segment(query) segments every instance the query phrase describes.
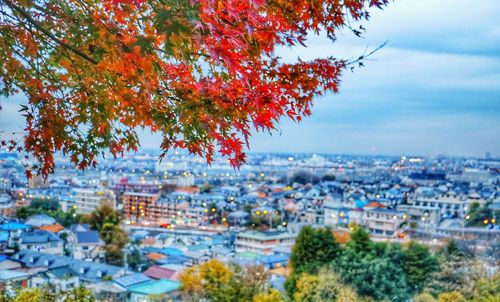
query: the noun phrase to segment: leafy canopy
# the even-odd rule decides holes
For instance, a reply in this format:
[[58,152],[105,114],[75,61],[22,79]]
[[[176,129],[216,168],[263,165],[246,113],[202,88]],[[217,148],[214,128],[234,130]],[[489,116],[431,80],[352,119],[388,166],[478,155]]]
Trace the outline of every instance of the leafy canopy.
[[[308,61],[284,62],[275,52],[276,48],[305,45],[310,34],[325,35],[334,42],[338,30],[347,27],[359,36],[364,29],[358,22],[369,18],[368,7],[382,8],[389,0],[308,0],[75,0],[0,0],[0,95],[9,96],[20,92],[28,97],[28,103],[22,107],[26,122],[23,148],[41,163],[31,167],[46,175],[54,170],[54,153],[60,151],[70,156],[72,162],[81,168],[97,165],[97,157],[111,154],[116,157],[128,150],[136,150],[139,144],[136,130],[141,127],[162,134],[161,148],[165,152],[173,148],[185,148],[192,153],[204,156],[209,163],[217,151],[228,157],[231,164],[236,167],[245,162],[244,148],[253,129],[271,131],[282,117],[286,116],[296,121],[309,114],[313,98],[329,91],[337,92],[341,72],[354,64],[362,64],[365,54],[351,62],[329,56]],[[16,141],[4,142],[15,149]]]

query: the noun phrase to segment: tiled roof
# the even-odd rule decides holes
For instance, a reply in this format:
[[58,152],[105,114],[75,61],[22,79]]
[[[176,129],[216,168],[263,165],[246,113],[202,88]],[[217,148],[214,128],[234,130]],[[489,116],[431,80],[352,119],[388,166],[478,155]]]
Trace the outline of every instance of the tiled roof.
[[154,260],[153,261],[165,258],[166,256],[163,254],[158,253],[154,252],[147,254],[147,258],[150,260]]
[[43,230],[48,231],[53,233],[57,233],[65,229],[64,228],[62,225],[61,225],[57,223],[56,224],[44,226],[39,227],[40,230]]
[[145,271],[144,270],[144,275],[154,279],[173,279],[174,276],[177,272],[174,270],[157,266],[152,266]]
[[179,256],[183,255],[183,252],[181,250],[174,248],[165,248],[158,251],[161,253],[170,256]]
[[258,261],[265,264],[277,263],[278,262],[287,262],[289,258],[289,256],[282,254],[276,254],[274,255],[270,255],[259,258]]

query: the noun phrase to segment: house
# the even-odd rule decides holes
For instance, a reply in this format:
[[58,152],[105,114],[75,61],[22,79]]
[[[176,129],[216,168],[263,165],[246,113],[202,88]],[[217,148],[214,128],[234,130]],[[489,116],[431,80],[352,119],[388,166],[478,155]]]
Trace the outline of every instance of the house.
[[12,292],[16,289],[23,288],[27,288],[27,281],[31,274],[25,272],[12,270],[0,269],[0,292]]
[[344,207],[342,207],[334,205],[324,205],[324,224],[333,226],[338,225],[348,225],[350,221],[350,217],[349,215],[352,209]]
[[407,215],[401,211],[386,209],[376,208],[369,210],[365,211],[364,220],[364,224],[367,228],[372,234],[377,235],[391,237],[395,236],[407,219]]
[[80,282],[78,273],[68,266],[59,267],[42,272],[35,275],[31,278],[29,283],[31,288],[40,287],[47,287],[47,289],[55,293],[58,293],[62,291],[68,291],[79,286]]
[[106,280],[108,281],[103,281],[87,285],[86,288],[90,290],[94,295],[97,301],[126,301],[127,297],[127,290],[123,287],[117,284],[112,281]]
[[261,254],[272,254],[273,250],[276,246],[293,245],[298,234],[284,231],[269,230],[271,231],[247,231],[238,233],[235,243],[235,248],[236,252],[253,252]]
[[102,240],[101,240],[97,231],[91,230],[89,224],[78,224],[76,225],[72,225],[70,229],[70,235],[68,239],[73,256],[75,259],[92,261],[98,258],[100,254],[101,248],[103,244]]
[[12,221],[4,224],[0,225],[0,231],[6,232],[8,233],[8,237],[7,246],[9,247],[13,247],[18,246],[20,237],[23,231],[31,229],[31,227],[25,224],[20,223]]
[[55,234],[48,231],[40,230],[35,230],[27,232],[22,232],[20,238],[19,242],[19,246],[20,250],[30,250],[47,253],[55,255],[63,255],[64,249],[63,251],[64,241]]

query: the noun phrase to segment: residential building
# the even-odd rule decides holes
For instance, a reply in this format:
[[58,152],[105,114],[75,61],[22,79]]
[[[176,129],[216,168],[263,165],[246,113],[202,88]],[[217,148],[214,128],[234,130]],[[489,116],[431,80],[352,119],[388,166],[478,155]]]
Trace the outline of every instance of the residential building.
[[365,214],[363,220],[366,227],[372,234],[376,235],[385,236],[389,237],[396,236],[398,231],[402,228],[403,223],[407,221],[407,215],[402,212],[394,210],[378,208],[372,209],[364,212]]
[[54,255],[63,255],[64,250],[63,249],[64,241],[55,234],[51,232],[42,230],[34,230],[32,231],[28,231],[22,232],[20,238],[19,242],[19,246],[20,250],[28,250],[47,253]]
[[75,190],[75,195],[74,200],[75,202],[76,212],[80,214],[87,214],[93,212],[97,208],[103,205],[107,205],[113,208],[116,208],[116,198],[114,192],[110,190],[106,189],[101,189],[93,188],[87,189],[79,188]]
[[145,193],[133,192],[126,192],[122,194],[122,199],[124,215],[128,221],[133,222],[144,222],[155,221],[160,220],[162,213],[157,206],[157,202],[161,196],[158,194]]
[[103,245],[103,243],[99,236],[98,232],[94,230],[91,230],[89,224],[80,224],[76,225],[72,225],[70,229],[70,235],[68,239],[71,255],[76,259],[81,260],[94,261],[100,256],[101,248]]
[[284,231],[271,230],[269,231],[247,231],[238,233],[235,243],[235,248],[236,252],[253,252],[261,254],[272,254],[275,247],[280,246],[290,246],[294,244],[297,235],[298,234]]

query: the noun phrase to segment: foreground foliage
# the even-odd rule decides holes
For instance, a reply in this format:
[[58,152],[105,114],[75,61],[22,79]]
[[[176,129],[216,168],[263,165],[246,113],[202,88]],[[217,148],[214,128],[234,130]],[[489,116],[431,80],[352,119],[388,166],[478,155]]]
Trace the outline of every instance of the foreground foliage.
[[[382,8],[389,0],[316,1],[250,0],[221,1],[207,0],[0,0],[0,95],[10,96],[20,92],[28,97],[28,102],[21,110],[27,120],[23,148],[39,161],[41,165],[32,167],[45,174],[54,172],[54,152],[61,151],[68,155],[73,163],[81,168],[97,164],[97,156],[110,154],[116,156],[139,147],[137,128],[142,127],[162,135],[161,147],[165,152],[172,148],[186,148],[192,153],[203,156],[210,162],[216,150],[228,158],[233,167],[245,162],[244,148],[252,130],[272,130],[283,116],[297,121],[310,114],[313,99],[329,91],[337,92],[342,70],[363,64],[366,53],[351,62],[335,58],[333,54],[307,61],[284,62],[276,53],[276,48],[305,45],[310,34],[325,35],[334,42],[340,29],[346,28],[359,36],[365,28],[359,23],[369,18],[368,7]],[[17,143],[13,140],[2,144],[16,149]]]
[[72,290],[67,292],[61,292],[56,295],[51,292],[50,288],[40,288],[24,289],[20,290],[12,297],[8,295],[4,292],[0,293],[0,302],[68,302],[92,302],[96,301],[95,297],[90,291],[83,287],[77,287]]
[[[333,243],[327,244],[336,251],[326,260],[322,252],[330,249],[318,251],[317,241],[330,242],[335,238],[330,229],[317,230],[307,227],[300,232],[293,250],[291,260],[292,273],[286,282],[288,295],[295,301],[360,301],[364,300],[385,301],[407,301],[411,300],[423,302],[500,301],[500,274],[489,278],[480,263],[463,251],[453,240],[439,253],[432,253],[426,246],[413,242],[404,247],[398,244],[376,243],[371,241],[369,235],[364,229],[357,227],[350,233],[350,241],[343,246]],[[351,300],[344,300],[344,296],[349,296]]]
[[183,301],[209,301],[213,302],[248,301],[260,301],[281,302],[282,298],[279,292],[267,289],[268,274],[261,266],[242,268],[238,266],[234,265],[230,267],[217,260],[211,260],[203,264],[186,269],[181,275],[179,279],[182,285],[181,290]]

